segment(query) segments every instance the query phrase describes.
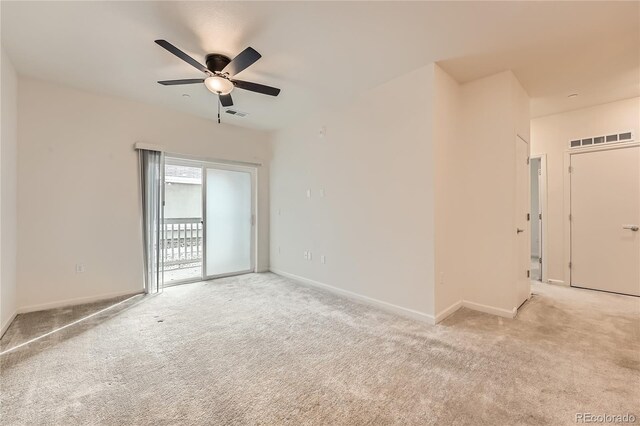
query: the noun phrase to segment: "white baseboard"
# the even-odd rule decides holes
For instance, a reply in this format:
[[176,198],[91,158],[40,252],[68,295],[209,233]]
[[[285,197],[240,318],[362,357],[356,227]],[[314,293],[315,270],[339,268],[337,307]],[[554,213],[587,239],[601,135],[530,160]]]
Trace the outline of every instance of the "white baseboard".
[[569,286],[569,284],[567,284],[562,280],[553,279],[549,279],[546,281],[550,284],[565,286]]
[[435,318],[435,322],[439,323],[462,307],[477,311],[502,317],[509,318],[515,318],[517,311],[517,307],[510,310],[477,303],[466,300],[461,300],[456,302],[436,315]]
[[459,300],[447,308],[443,310],[435,316],[435,322],[438,323],[445,319],[446,318],[451,315],[463,306],[463,301]]
[[8,321],[4,324],[2,326],[0,329],[0,339],[3,336],[9,327],[15,319],[18,313],[17,311],[14,311],[11,316],[10,316]]
[[142,290],[136,292],[128,291],[124,291],[84,297],[68,299],[57,301],[40,304],[30,305],[18,308],[17,314],[20,314],[45,310],[77,305],[81,304],[90,303],[112,298],[124,296],[131,296],[142,293]]
[[435,316],[386,302],[346,290],[280,270],[272,268],[269,270],[278,275],[292,279],[306,285],[325,289],[333,293],[377,307],[397,314],[431,324],[435,324],[441,321],[462,307],[485,313],[507,318],[515,318],[517,311],[517,307],[510,310],[477,303],[466,300],[456,302],[439,313]]
[[502,317],[509,318],[515,318],[517,312],[517,308],[515,307],[511,310],[500,308],[495,307],[465,300],[462,301],[462,306],[473,310],[490,314]]
[[435,319],[432,315],[386,302],[356,293],[303,277],[283,271],[277,269],[271,268],[270,271],[278,275],[280,275],[310,286],[324,289],[336,294],[391,312],[403,316],[430,324],[435,324]]

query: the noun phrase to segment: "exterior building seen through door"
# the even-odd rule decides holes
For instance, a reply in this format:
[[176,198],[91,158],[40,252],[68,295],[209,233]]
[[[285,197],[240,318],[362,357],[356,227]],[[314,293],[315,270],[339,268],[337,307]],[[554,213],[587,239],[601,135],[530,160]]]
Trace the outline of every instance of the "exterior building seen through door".
[[571,256],[570,273],[572,286],[638,296],[640,295],[640,146],[632,145],[597,151],[575,152],[570,154],[570,212]]

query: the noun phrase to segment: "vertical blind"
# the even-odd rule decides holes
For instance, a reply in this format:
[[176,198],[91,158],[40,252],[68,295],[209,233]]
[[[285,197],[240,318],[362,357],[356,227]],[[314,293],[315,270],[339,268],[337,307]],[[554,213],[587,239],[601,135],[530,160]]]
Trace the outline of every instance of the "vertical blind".
[[143,246],[144,254],[144,281],[146,293],[156,293],[162,290],[163,257],[161,253],[163,212],[163,194],[164,154],[158,151],[139,149],[141,191],[142,199]]

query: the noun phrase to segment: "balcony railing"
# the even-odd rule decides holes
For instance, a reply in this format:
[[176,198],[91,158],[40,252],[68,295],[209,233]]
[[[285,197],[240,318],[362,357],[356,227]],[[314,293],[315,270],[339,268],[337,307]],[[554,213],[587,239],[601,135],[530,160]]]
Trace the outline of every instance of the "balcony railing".
[[165,271],[187,268],[191,268],[201,264],[203,256],[203,227],[201,218],[173,218],[164,220],[164,226],[162,250]]

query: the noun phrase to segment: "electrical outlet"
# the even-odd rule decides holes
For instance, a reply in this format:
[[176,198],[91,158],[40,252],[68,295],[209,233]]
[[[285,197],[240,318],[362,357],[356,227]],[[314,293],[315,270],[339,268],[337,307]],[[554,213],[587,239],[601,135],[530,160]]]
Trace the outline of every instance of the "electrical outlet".
[[78,273],[84,273],[85,271],[85,265],[83,264],[76,264],[75,267],[75,272]]
[[308,257],[307,260],[311,261],[312,259],[312,254],[309,250],[307,253],[308,253]]
[[319,194],[321,198],[324,198],[325,196],[325,191],[323,187],[321,190],[320,188]]

